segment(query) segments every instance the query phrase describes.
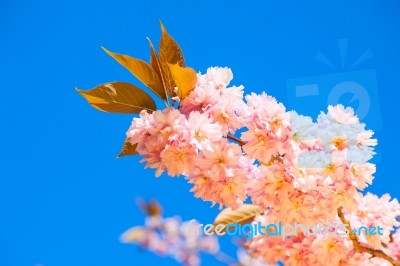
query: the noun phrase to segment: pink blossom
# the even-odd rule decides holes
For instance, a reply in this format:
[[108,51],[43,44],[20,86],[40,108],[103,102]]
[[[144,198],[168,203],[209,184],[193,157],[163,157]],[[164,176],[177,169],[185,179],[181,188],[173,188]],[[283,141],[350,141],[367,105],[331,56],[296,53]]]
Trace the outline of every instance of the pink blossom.
[[335,120],[339,123],[344,124],[351,124],[358,123],[359,121],[358,116],[357,118],[354,114],[354,110],[352,108],[348,107],[346,108],[342,105],[338,105],[334,107],[330,105],[329,104],[328,109],[329,113],[332,117]]
[[226,87],[233,78],[233,75],[232,70],[226,67],[225,68],[217,67],[211,67],[207,69],[207,73],[205,75],[205,79],[210,82],[211,82],[218,88]]
[[[237,208],[250,196],[251,203],[258,205],[266,210],[266,214],[259,219],[271,222],[301,223],[338,222],[337,209],[342,207],[352,226],[358,227],[378,224],[387,229],[382,236],[359,235],[360,241],[373,248],[384,248],[394,256],[399,256],[399,247],[389,242],[390,232],[400,225],[396,218],[400,213],[400,206],[396,200],[390,200],[390,195],[380,197],[367,193],[364,197],[360,192],[373,182],[376,166],[368,161],[375,155],[373,148],[377,143],[371,130],[366,130],[351,108],[346,108],[341,105],[327,107],[329,112],[320,114],[315,122],[309,117],[286,111],[284,105],[265,93],[259,94],[252,93],[243,98],[243,86],[228,86],[233,76],[229,68],[209,68],[206,74],[198,74],[196,87],[181,101],[178,109],[169,108],[151,113],[144,111],[133,122],[126,135],[132,144],[137,144],[137,150],[143,157],[146,167],[155,168],[157,177],[165,171],[171,176],[183,175],[193,187],[194,196],[224,207]],[[385,265],[382,260],[354,251],[350,240],[345,237],[298,236],[285,239],[257,236],[244,245],[252,257],[260,258],[271,264],[281,261],[287,265]],[[154,247],[160,252],[166,252],[166,246],[156,236],[143,242]],[[187,264],[198,264],[197,256],[185,251],[177,257]],[[186,244],[190,246],[197,242],[189,237]],[[175,241],[173,237],[169,237],[169,243]],[[241,135],[239,141],[233,137]]]
[[222,130],[220,124],[216,123],[213,123],[211,119],[207,116],[198,112],[191,112],[188,119],[188,124],[189,122],[188,128],[190,132],[191,144],[195,145],[197,149],[203,150],[204,149],[208,149],[208,150],[212,149],[211,144],[220,141],[222,138]]
[[359,228],[363,226],[369,227],[372,226],[379,226],[383,228],[383,235],[377,234],[374,236],[370,235],[366,235],[364,230],[361,231],[360,241],[365,243],[375,249],[382,249],[382,243],[389,244],[390,239],[389,236],[394,229],[400,225],[400,222],[396,220],[400,215],[400,205],[397,199],[391,200],[390,195],[386,194],[379,198],[379,197],[368,192],[365,196],[357,200],[357,210],[348,213],[347,215],[353,228]]
[[200,259],[199,254],[202,252],[213,254],[219,251],[219,245],[217,239],[212,236],[204,236],[198,233],[194,233],[187,228],[198,228],[199,223],[195,220],[183,222],[181,221],[180,217],[163,218],[160,216],[151,216],[147,218],[144,226],[136,226],[127,230],[127,231],[122,234],[121,239],[124,243],[138,244],[145,249],[152,251],[160,255],[169,255],[185,265],[192,266],[196,266],[200,265]]

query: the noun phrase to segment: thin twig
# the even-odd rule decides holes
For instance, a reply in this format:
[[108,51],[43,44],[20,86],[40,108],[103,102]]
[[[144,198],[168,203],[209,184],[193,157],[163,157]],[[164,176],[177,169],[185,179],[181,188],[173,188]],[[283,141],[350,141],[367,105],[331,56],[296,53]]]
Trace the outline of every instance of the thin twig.
[[227,138],[235,141],[239,143],[240,146],[242,146],[246,144],[247,143],[241,140],[241,139],[234,136],[228,134],[227,137]]
[[385,253],[381,250],[376,250],[365,246],[360,243],[358,239],[356,234],[353,232],[349,221],[345,218],[343,213],[342,210],[343,207],[339,207],[341,208],[338,208],[338,215],[342,222],[342,223],[347,225],[347,229],[349,230],[349,237],[351,240],[353,244],[354,250],[361,252],[365,252],[370,254],[374,257],[378,257],[384,259],[388,261],[394,266],[400,266],[400,262],[397,261]]

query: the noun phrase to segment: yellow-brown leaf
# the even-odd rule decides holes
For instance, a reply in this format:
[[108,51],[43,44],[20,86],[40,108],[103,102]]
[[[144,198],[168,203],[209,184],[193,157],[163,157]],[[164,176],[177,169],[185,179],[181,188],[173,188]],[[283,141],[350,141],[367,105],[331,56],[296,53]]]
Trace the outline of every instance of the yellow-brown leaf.
[[156,110],[156,105],[152,98],[145,92],[134,85],[124,82],[114,82],[110,83],[106,83],[87,91],[84,91],[77,88],[77,90],[89,103],[93,107],[104,112],[125,113],[132,113],[137,114],[145,109],[151,111]]
[[171,98],[176,96],[175,91],[174,93],[175,82],[170,71],[168,64],[165,60],[165,59],[160,58],[160,64],[162,69],[162,73],[164,80],[165,87]]
[[175,83],[171,74],[168,64],[177,64],[182,67],[185,67],[184,57],[181,49],[176,41],[169,35],[164,26],[160,21],[162,35],[160,41],[159,48],[160,62],[164,79],[164,83],[166,86],[169,93],[172,97],[176,96],[174,91]]
[[178,95],[181,101],[186,97],[188,96],[191,90],[195,87],[197,79],[196,73],[192,68],[186,67],[182,67],[177,64],[173,65],[169,64],[169,68],[174,81],[175,81],[176,85],[178,88]]
[[176,41],[169,35],[164,26],[161,22],[160,22],[162,33],[161,39],[160,42],[160,57],[164,59],[167,63],[172,64],[178,64],[183,67],[185,66],[184,57],[181,49]]
[[166,95],[168,94],[168,90],[167,86],[165,82],[164,76],[160,60],[152,43],[150,39],[148,38],[149,43],[151,51],[150,64],[151,66],[158,76],[162,84],[164,91]]
[[118,158],[129,155],[136,155],[138,154],[137,150],[136,152],[137,144],[131,144],[128,138],[125,139],[125,140],[121,151],[117,157]]
[[142,60],[133,58],[129,56],[115,53],[112,52],[103,47],[102,48],[105,52],[126,68],[138,79],[142,82],[148,87],[159,97],[164,100],[166,99],[165,91],[160,79],[155,71],[149,64]]
[[156,200],[152,199],[147,202],[140,198],[138,198],[136,202],[139,207],[146,215],[151,216],[161,216],[163,211],[161,205]]
[[127,230],[122,234],[120,238],[121,242],[128,243],[136,243],[141,241],[145,238],[147,233],[148,233],[144,227],[140,226],[136,226]]
[[260,215],[264,213],[264,209],[256,205],[250,204],[245,204],[235,210],[228,208],[225,209],[218,214],[214,221],[214,227],[220,224],[224,225],[224,229],[220,231],[225,233],[225,229],[228,224],[232,224],[236,223],[240,224],[244,224],[252,222],[257,215]]

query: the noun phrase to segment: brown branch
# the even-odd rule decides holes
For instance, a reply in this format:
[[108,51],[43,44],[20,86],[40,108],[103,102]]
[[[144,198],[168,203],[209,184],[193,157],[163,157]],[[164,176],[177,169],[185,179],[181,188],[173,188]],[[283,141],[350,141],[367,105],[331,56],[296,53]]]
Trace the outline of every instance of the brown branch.
[[361,252],[365,252],[370,254],[374,257],[378,257],[384,259],[388,261],[394,266],[400,266],[400,262],[397,261],[385,253],[381,250],[376,250],[365,246],[360,243],[358,239],[356,234],[353,232],[349,221],[345,218],[343,213],[342,210],[343,207],[339,207],[337,211],[338,211],[338,215],[343,224],[346,224],[349,231],[349,237],[351,240],[353,244],[354,250]]
[[227,138],[235,141],[239,143],[240,146],[242,146],[246,144],[247,143],[241,140],[241,139],[234,136],[228,134],[227,137]]
[[[389,243],[391,243],[395,240],[393,238],[393,234],[391,233],[390,232],[389,239]],[[388,244],[381,242],[383,243],[381,243],[383,247],[387,248],[388,246]]]

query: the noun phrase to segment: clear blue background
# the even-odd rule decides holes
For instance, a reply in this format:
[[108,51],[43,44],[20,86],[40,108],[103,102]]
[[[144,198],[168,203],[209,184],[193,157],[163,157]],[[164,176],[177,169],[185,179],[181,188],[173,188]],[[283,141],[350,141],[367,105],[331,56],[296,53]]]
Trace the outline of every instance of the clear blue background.
[[[319,49],[336,64],[340,62],[337,39],[349,39],[348,58],[353,62],[367,47],[373,51],[373,57],[358,67],[376,70],[381,115],[370,119],[381,119],[382,128],[376,133],[379,140],[379,160],[375,182],[369,190],[380,195],[387,192],[400,197],[398,172],[400,57],[400,9],[397,1],[335,1],[331,3],[286,1],[274,4],[266,1],[196,1],[43,1],[1,1],[0,6],[0,200],[0,266],[32,266],[39,263],[49,266],[119,265],[178,265],[174,260],[159,257],[118,241],[119,234],[129,227],[143,222],[143,216],[133,203],[136,196],[147,198],[155,196],[164,206],[166,216],[180,214],[185,219],[196,218],[205,223],[211,222],[219,209],[215,207],[210,210],[210,204],[194,198],[183,178],[154,177],[154,170],[144,170],[139,157],[116,159],[132,116],[101,113],[91,108],[75,91],[76,85],[85,90],[107,81],[126,81],[138,84],[137,80],[99,48],[103,45],[111,50],[146,59],[149,53],[146,35],[157,44],[160,33],[158,21],[162,20],[170,32],[180,44],[186,56],[187,64],[202,72],[209,66],[230,66],[235,74],[233,84],[244,84],[247,93],[266,91],[287,105],[286,81],[292,78],[320,75],[336,72],[313,58]],[[235,247],[225,238],[223,249],[233,256]],[[203,265],[223,265],[206,255]],[[305,112],[315,114],[320,111],[311,104]]]

